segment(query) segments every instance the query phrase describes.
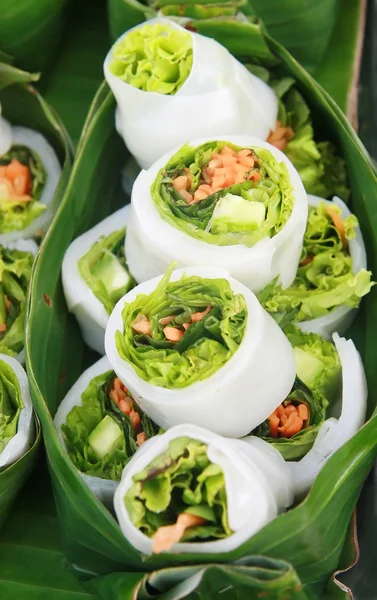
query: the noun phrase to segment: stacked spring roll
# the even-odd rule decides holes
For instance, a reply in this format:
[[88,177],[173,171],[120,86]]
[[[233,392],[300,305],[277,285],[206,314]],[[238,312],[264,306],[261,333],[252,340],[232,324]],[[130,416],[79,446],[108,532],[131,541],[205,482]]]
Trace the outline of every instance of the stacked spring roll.
[[193,423],[223,435],[238,437],[246,434],[265,419],[282,401],[290,391],[295,377],[295,359],[290,343],[274,320],[264,311],[251,291],[220,269],[200,267],[166,272],[164,277],[158,277],[136,287],[119,301],[111,315],[106,329],[105,342],[106,353],[114,370],[146,414],[164,429],[180,423]]
[[134,184],[129,234],[126,239],[126,253],[131,272],[139,283],[166,271],[171,260],[177,260],[180,266],[192,266],[204,264],[210,266],[224,266],[230,274],[257,293],[278,276],[283,288],[294,281],[300,258],[308,210],[305,190],[295,168],[283,153],[268,143],[246,136],[228,136],[217,140],[205,139],[193,141],[159,160],[147,171],[142,171]]
[[[355,434],[365,420],[366,404],[366,391],[364,371],[360,357],[352,341],[334,335],[334,344],[313,333],[305,333],[293,325],[285,327],[285,332],[294,349],[296,361],[296,379],[291,391],[283,402],[253,433],[276,448],[287,461],[295,461],[291,468],[295,474],[295,485],[301,491],[310,487],[324,462],[342,444]],[[323,457],[321,451],[322,445],[320,441],[325,432],[335,427],[337,433],[330,444],[331,434],[326,436],[327,451]],[[307,464],[311,465],[310,473],[304,471]],[[349,402],[353,403],[353,410],[349,409]],[[336,438],[343,440],[340,445]]]
[[303,331],[314,332],[330,340],[334,331],[343,334],[352,322],[362,297],[368,293],[372,287],[371,272],[366,270],[366,252],[361,232],[356,218],[340,198],[329,201],[309,195],[309,212],[300,262],[294,282],[285,289],[273,282],[260,293],[259,299],[263,306],[276,318],[282,318],[285,314],[295,312],[294,319]]
[[123,383],[117,378],[107,358],[103,357],[83,373],[61,403],[54,419],[60,437],[72,461],[81,473],[89,488],[107,505],[111,506],[114,492],[125,466],[135,452],[145,441],[159,432],[159,428],[142,412]]
[[5,244],[19,240],[42,235],[53,215],[52,210],[52,203],[61,172],[60,165],[54,150],[44,137],[39,133],[31,129],[17,126],[12,126],[1,116],[0,112],[0,243]]
[[26,373],[16,360],[0,353],[0,471],[10,466],[23,456],[32,444],[34,436],[34,426],[32,405],[27,377]]
[[245,133],[265,140],[275,125],[278,109],[277,97],[271,88],[250,72],[216,41],[187,30],[176,23],[160,17],[132,29],[119,38],[110,51],[104,63],[105,77],[117,100],[117,128],[129,149],[143,168],[148,168],[160,157],[173,148],[200,135],[238,134]]
[[126,206],[105,219],[94,227],[74,240],[65,253],[62,268],[63,287],[68,308],[78,320],[85,342],[100,354],[104,354],[104,333],[109,316],[118,300],[134,285],[134,281],[129,272],[124,251],[125,237],[129,219],[130,207]]
[[288,466],[278,453],[261,440],[255,439],[248,442],[223,438],[207,430],[191,425],[181,425],[172,428],[167,432],[146,442],[125,468],[114,498],[114,505],[121,529],[129,541],[141,552],[146,555],[163,551],[209,553],[229,552],[239,546],[293,502],[292,481]]

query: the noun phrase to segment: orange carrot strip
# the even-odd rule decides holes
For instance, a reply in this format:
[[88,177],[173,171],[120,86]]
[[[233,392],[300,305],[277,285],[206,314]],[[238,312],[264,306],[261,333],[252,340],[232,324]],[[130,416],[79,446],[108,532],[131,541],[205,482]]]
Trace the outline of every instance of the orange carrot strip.
[[147,439],[145,432],[141,432],[137,434],[136,442],[139,447],[144,443]]
[[343,246],[343,248],[346,248],[348,244],[348,241],[346,237],[344,223],[340,214],[333,209],[333,208],[326,204],[325,207],[327,213],[331,219],[341,238]]
[[177,328],[169,326],[168,326],[163,329],[165,336],[166,337],[168,341],[177,342],[183,337],[184,333],[185,332]]
[[132,327],[137,333],[146,335],[151,336],[151,325],[149,320],[146,316],[141,313],[140,313],[135,320],[131,325]]
[[300,404],[298,407],[298,415],[303,421],[307,421],[309,417],[309,413],[308,408],[305,404]]
[[200,312],[192,313],[191,316],[191,322],[194,323],[198,322],[208,314],[212,307],[210,304],[204,311]]
[[200,517],[187,513],[183,513],[178,516],[177,522],[173,525],[160,527],[153,536],[153,552],[157,554],[163,551],[169,551],[174,544],[179,542],[187,528],[200,525],[207,521],[201,517]]
[[300,262],[299,266],[301,267],[305,266],[309,264],[313,261],[315,255],[309,254],[304,260]]
[[280,419],[279,418],[276,414],[269,415],[270,435],[271,437],[276,438],[278,437],[278,427],[280,423]]

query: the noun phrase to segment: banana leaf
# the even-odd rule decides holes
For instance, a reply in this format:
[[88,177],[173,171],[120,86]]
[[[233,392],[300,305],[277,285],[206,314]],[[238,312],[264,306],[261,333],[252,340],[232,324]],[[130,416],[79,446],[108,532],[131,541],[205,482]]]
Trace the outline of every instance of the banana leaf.
[[[55,205],[59,204],[69,177],[71,158],[70,141],[61,122],[52,110],[28,82],[37,80],[37,76],[22,71],[6,63],[0,63],[0,100],[5,118],[9,119],[12,124],[18,124],[37,129],[46,136],[57,152],[63,166],[62,175],[54,201]],[[11,507],[15,497],[33,468],[37,458],[38,448],[41,438],[40,426],[38,421],[36,429],[36,438],[33,446],[21,459],[0,473],[0,527],[4,521]]]
[[0,50],[10,55],[21,68],[39,71],[44,69],[50,60],[51,61],[58,46],[64,26],[69,0],[22,0],[22,2],[15,2],[11,0],[2,0],[1,5],[0,32]]
[[[84,346],[74,319],[67,312],[58,271],[66,249],[73,238],[128,201],[119,185],[121,169],[129,154],[114,129],[114,100],[105,83],[97,93],[85,125],[67,190],[55,220],[45,238],[35,266],[33,284],[28,306],[27,347],[27,364],[34,403],[42,424],[57,508],[62,527],[64,547],[69,560],[81,573],[105,575],[118,571],[142,572],[180,565],[182,560],[179,555],[166,554],[142,560],[140,556],[125,540],[114,518],[90,492],[63,450],[53,423],[53,417],[61,399],[77,378],[86,363]],[[377,455],[377,414],[373,413],[376,403],[375,343],[377,316],[377,291],[375,287],[363,304],[352,333],[362,353],[369,385],[369,421],[353,439],[336,453],[321,472],[307,498],[295,508],[270,523],[241,547],[226,555],[186,555],[184,561],[188,565],[234,562],[246,556],[257,555],[289,562],[310,598],[318,598],[325,589],[329,578],[340,565],[345,541],[349,535],[349,522],[363,483]],[[374,207],[377,177],[370,159],[341,110],[332,99],[292,57],[287,51],[257,28],[246,27],[242,22],[218,21],[211,23],[213,33],[227,31],[229,45],[237,46],[246,60],[257,57],[263,64],[280,61],[286,72],[294,77],[311,108],[316,121],[336,140],[347,161],[352,191],[352,208],[359,218],[367,247],[370,268],[377,273],[377,215]]]
[[68,600],[94,600],[95,596],[81,586],[71,571],[62,552],[57,517],[46,465],[42,455],[36,469],[16,501],[0,535],[0,599],[5,600]]
[[[241,19],[243,23],[265,28],[270,35],[284,46],[317,80],[333,97],[352,122],[356,125],[357,101],[357,90],[361,51],[363,40],[367,4],[366,0],[275,0],[230,0],[226,2],[219,0],[206,0],[200,3],[190,0],[175,3],[171,0],[108,0],[109,25],[112,38],[117,39],[123,32],[147,19],[154,17],[158,11],[167,16],[184,17],[190,19],[189,25],[200,32],[202,28],[200,21],[205,20],[210,26],[213,19],[225,17],[230,20]],[[219,41],[228,47],[227,40],[222,36]],[[216,32],[216,20],[213,24]]]
[[103,78],[103,71],[102,64],[108,49],[109,42],[107,29],[105,25],[106,19],[106,6],[104,1],[81,0],[74,3],[65,33],[64,42],[60,47],[53,67],[42,74],[38,87],[44,97],[55,109],[64,123],[74,144],[78,142],[85,119],[95,93]]

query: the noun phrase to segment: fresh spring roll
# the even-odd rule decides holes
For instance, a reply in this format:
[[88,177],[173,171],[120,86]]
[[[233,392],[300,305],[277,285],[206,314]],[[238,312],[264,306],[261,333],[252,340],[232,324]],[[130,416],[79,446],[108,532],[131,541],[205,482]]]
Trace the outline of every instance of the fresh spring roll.
[[367,398],[367,388],[364,370],[361,358],[352,340],[341,338],[335,333],[333,337],[342,368],[341,402],[332,411],[333,416],[327,419],[322,425],[312,448],[300,461],[289,463],[292,473],[294,484],[294,491],[296,495],[302,495],[310,488],[322,467],[336,451],[354,436],[363,424],[366,418]]
[[295,376],[295,360],[291,345],[276,322],[263,310],[252,292],[221,269],[199,267],[173,271],[169,269],[166,274],[139,285],[119,301],[111,315],[106,329],[105,342],[106,353],[115,372],[130,391],[142,410],[163,429],[182,423],[190,423],[208,428],[219,434],[234,437],[245,435],[265,419],[285,398],[291,389]]
[[80,326],[84,340],[88,345],[99,353],[104,355],[104,337],[106,325],[110,314],[118,300],[134,285],[134,281],[129,273],[124,252],[124,242],[130,214],[130,206],[126,206],[108,217],[91,229],[74,240],[66,251],[62,266],[62,279],[65,296],[69,311],[74,314]]
[[176,260],[179,266],[221,266],[254,292],[258,292],[278,276],[283,287],[290,285],[295,277],[300,258],[308,210],[307,196],[302,183],[294,167],[284,154],[270,144],[248,136],[227,136],[222,140],[204,139],[193,141],[161,158],[148,170],[140,173],[133,187],[130,231],[126,241],[126,252],[131,272],[139,283],[165,272],[171,260]]
[[31,129],[16,126],[10,128],[9,123],[0,119],[1,131],[5,127],[7,131],[11,130],[11,145],[7,136],[7,149],[0,154],[0,244],[7,244],[16,240],[29,238],[42,235],[53,215],[52,208],[52,203],[61,172],[61,168],[54,149],[41,134]]
[[279,454],[261,440],[246,442],[223,438],[210,431],[192,425],[185,424],[177,426],[145,443],[124,469],[121,481],[114,496],[114,507],[122,532],[130,543],[144,555],[166,551],[177,553],[206,553],[211,554],[229,552],[236,549],[292,503],[292,483],[288,465]]
[[285,289],[273,283],[266,287],[259,296],[260,301],[267,311],[276,316],[282,315],[296,309],[294,320],[303,331],[317,333],[330,341],[334,332],[343,334],[352,322],[362,297],[368,293],[372,287],[371,272],[366,270],[367,265],[365,247],[357,219],[340,198],[335,197],[330,201],[309,195],[309,214],[304,239],[303,251],[295,280],[289,288]]
[[291,325],[283,329],[293,347],[296,361],[296,379],[292,388],[287,397],[259,427],[252,433],[268,442],[278,450],[286,460],[298,460],[307,454],[312,447],[324,422],[336,409],[340,396],[340,379],[342,370],[344,366],[334,344],[313,333],[304,333],[297,326]]
[[83,373],[62,401],[55,416],[54,420],[59,436],[73,463],[81,473],[85,482],[105,505],[112,505],[113,496],[124,467],[137,449],[147,439],[158,433],[159,429],[139,408],[126,388],[115,375],[107,358],[103,357]]
[[0,354],[0,469],[3,469],[11,465],[19,459],[27,451],[33,440],[34,434],[34,427],[32,403],[30,395],[27,376],[24,370],[16,360],[3,354]]
[[0,245],[0,353],[15,357],[19,362],[24,363],[25,310],[28,286],[31,278],[32,267],[38,248],[37,244],[32,240],[20,240],[13,243],[9,243],[5,246]]
[[129,30],[116,41],[107,56],[104,65],[105,77],[117,100],[116,126],[127,146],[142,168],[147,168],[168,151],[200,135],[238,134],[245,133],[266,140],[270,132],[275,126],[278,109],[277,98],[271,88],[260,79],[251,73],[220,44],[214,40],[185,29],[176,23],[163,18],[157,18]]

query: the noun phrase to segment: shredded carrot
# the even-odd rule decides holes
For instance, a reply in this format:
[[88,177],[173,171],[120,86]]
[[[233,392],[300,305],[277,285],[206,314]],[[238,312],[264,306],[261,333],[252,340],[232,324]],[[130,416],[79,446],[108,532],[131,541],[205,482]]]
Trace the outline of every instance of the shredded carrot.
[[139,447],[144,443],[147,439],[145,432],[142,432],[137,434],[137,440],[136,442]]
[[132,425],[134,430],[139,433],[140,431],[141,425],[141,421],[139,413],[133,410],[132,410],[129,415],[131,422]]
[[302,430],[307,424],[309,417],[309,411],[307,406],[303,403],[298,404],[297,406],[291,402],[284,404],[280,404],[274,412],[268,417],[270,429],[269,435],[273,438],[282,437],[289,438]]
[[30,195],[31,189],[31,176],[29,167],[23,164],[16,159],[14,159],[7,165],[0,166],[0,182],[3,186],[3,194],[7,189],[7,199],[17,201],[27,202],[32,200]]
[[163,329],[166,339],[169,341],[173,342],[177,342],[183,337],[184,333],[185,332],[177,328],[169,326],[167,326]]
[[0,323],[0,333],[4,333],[2,332],[6,331],[7,327],[8,326],[4,323]]
[[159,318],[159,323],[162,325],[168,325],[173,319],[174,321],[174,316],[167,316],[160,319]]
[[144,315],[140,313],[132,324],[132,327],[137,333],[146,335],[151,336],[151,325],[149,319]]
[[346,237],[344,223],[340,214],[326,203],[325,208],[327,213],[331,219],[340,236],[341,240],[342,240],[343,248],[346,248],[348,244],[348,241]]
[[225,146],[220,152],[214,152],[206,167],[202,170],[202,181],[194,193],[192,194],[188,191],[191,186],[191,178],[190,174],[177,176],[173,181],[173,186],[185,200],[189,204],[195,203],[203,200],[214,193],[237,183],[241,183],[248,180],[258,181],[261,177],[260,173],[256,170],[252,170],[255,164],[255,156],[251,150],[246,148],[239,151],[238,152],[229,147]]
[[294,136],[294,132],[291,127],[283,126],[279,120],[276,122],[276,126],[274,130],[270,132],[269,136],[267,140],[270,144],[282,151],[285,149],[289,142]]
[[304,260],[300,262],[299,266],[301,267],[305,266],[309,264],[313,261],[314,257],[314,255],[310,254],[309,255],[308,254]]
[[160,527],[153,536],[153,552],[157,554],[163,551],[169,551],[174,544],[179,542],[187,528],[201,525],[207,521],[203,518],[187,513],[183,513],[178,516],[176,523],[172,525]]
[[4,299],[5,303],[6,310],[8,313],[12,305],[11,302],[7,296],[5,295]]
[[191,316],[191,322],[194,323],[195,323],[201,320],[209,313],[212,307],[210,304],[204,311],[200,312],[192,313]]

